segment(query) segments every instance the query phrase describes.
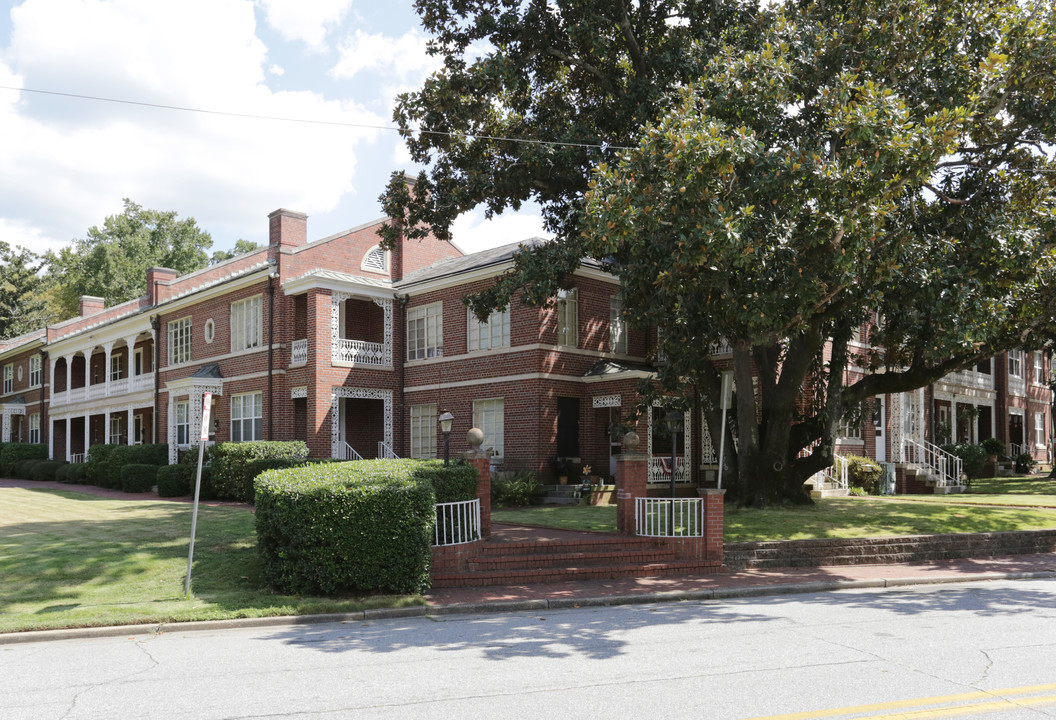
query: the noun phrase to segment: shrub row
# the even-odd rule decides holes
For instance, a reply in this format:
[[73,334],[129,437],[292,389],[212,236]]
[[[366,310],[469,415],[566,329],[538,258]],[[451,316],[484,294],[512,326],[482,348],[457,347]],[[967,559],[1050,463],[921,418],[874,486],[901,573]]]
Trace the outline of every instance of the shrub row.
[[101,444],[91,446],[87,454],[86,471],[88,481],[92,484],[107,488],[123,488],[122,471],[124,466],[137,464],[160,466],[168,463],[168,444],[128,445],[113,445]]
[[[448,498],[467,499],[475,495],[475,468],[455,464],[445,469],[439,461],[405,460],[376,460],[341,463],[323,463],[294,468],[269,470],[255,480],[257,541],[265,576],[274,588],[287,593],[336,593],[356,591],[420,592],[428,586],[432,536],[435,520],[436,484]],[[469,491],[469,470],[474,474],[473,490]]]
[[6,443],[0,450],[0,475],[11,478],[16,477],[29,480],[28,475],[24,476],[19,473],[19,464],[26,460],[46,460],[48,456],[48,449],[46,445],[33,443]]
[[269,468],[262,466],[250,467],[254,462],[266,460],[281,460],[285,462],[271,467],[282,467],[294,464],[303,464],[308,457],[309,451],[305,441],[258,441],[236,443],[232,442],[218,443],[210,448],[212,485],[216,496],[222,499],[246,502],[253,502],[253,481],[260,471]]

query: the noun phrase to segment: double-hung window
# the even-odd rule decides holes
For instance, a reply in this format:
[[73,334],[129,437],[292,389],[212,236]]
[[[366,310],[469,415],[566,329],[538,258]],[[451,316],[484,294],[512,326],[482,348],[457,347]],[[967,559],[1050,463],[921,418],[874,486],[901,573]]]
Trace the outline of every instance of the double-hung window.
[[559,291],[556,305],[557,323],[557,344],[576,348],[578,341],[578,301],[576,289]]
[[231,441],[236,442],[254,441],[262,439],[262,393],[258,392],[231,396]]
[[108,444],[115,445],[122,444],[122,437],[124,433],[125,416],[121,414],[115,414],[110,417],[109,435]]
[[1033,381],[1035,384],[1044,385],[1046,381],[1043,370],[1044,364],[1042,351],[1035,351],[1033,354],[1033,360],[1034,376]]
[[38,355],[32,355],[29,360],[29,381],[30,387],[39,387],[42,383],[42,358]]
[[110,382],[121,380],[123,376],[124,356],[119,354],[111,356],[110,375]]
[[626,354],[628,350],[627,339],[627,332],[626,323],[622,315],[622,302],[619,296],[613,296],[610,300],[610,351],[614,353]]
[[262,296],[256,296],[248,299],[232,303],[231,308],[230,326],[231,330],[231,351],[236,352],[262,346]]
[[14,378],[14,364],[8,364],[3,366],[3,392],[5,395],[13,392]]
[[510,317],[509,308],[492,312],[486,321],[481,322],[471,310],[467,310],[467,349],[471,351],[510,346]]
[[176,442],[178,446],[185,446],[189,445],[190,437],[190,405],[188,400],[180,400],[175,402],[175,420],[174,424],[175,428]]
[[1035,443],[1037,447],[1042,448],[1046,446],[1045,417],[1044,412],[1034,412],[1034,421]]
[[473,418],[474,426],[480,429],[484,435],[484,440],[481,446],[483,450],[493,450],[496,457],[502,457],[504,453],[504,398],[477,400],[473,402]]
[[41,441],[40,425],[41,417],[40,413],[36,413],[29,415],[29,443],[39,444]]
[[443,338],[442,303],[434,303],[412,308],[407,311],[407,361],[443,356]]
[[438,417],[436,404],[411,405],[410,412],[411,426],[410,430],[411,446],[411,458],[435,458],[437,447],[437,425]]
[[179,320],[168,322],[168,343],[169,365],[175,365],[192,361],[192,340],[191,336],[192,320],[189,316]]
[[1022,350],[1010,350],[1008,353],[1008,372],[1010,376],[1021,378],[1024,376],[1024,354]]

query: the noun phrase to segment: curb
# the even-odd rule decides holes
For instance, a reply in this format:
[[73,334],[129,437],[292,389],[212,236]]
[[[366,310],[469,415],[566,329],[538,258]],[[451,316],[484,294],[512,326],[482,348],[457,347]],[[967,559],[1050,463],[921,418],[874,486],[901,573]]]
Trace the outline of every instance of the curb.
[[522,612],[674,602],[684,602],[789,595],[855,589],[877,589],[1001,580],[1056,579],[1056,570],[1017,572],[984,572],[971,575],[780,583],[765,585],[574,598],[535,599],[373,609],[350,613],[268,617],[174,623],[162,623],[17,632],[0,634],[0,646],[49,641],[237,629],[344,623],[388,619]]

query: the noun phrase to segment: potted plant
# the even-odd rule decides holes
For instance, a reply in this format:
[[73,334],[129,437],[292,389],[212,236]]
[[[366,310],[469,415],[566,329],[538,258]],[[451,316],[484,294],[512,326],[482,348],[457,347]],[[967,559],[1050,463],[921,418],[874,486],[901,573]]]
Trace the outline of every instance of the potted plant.
[[550,464],[551,468],[561,485],[567,485],[570,468],[570,464],[566,458],[556,456],[550,460]]
[[980,443],[987,453],[987,460],[983,470],[983,474],[990,477],[997,475],[997,465],[998,457],[1004,454],[1005,448],[1005,443],[997,438],[992,437]]

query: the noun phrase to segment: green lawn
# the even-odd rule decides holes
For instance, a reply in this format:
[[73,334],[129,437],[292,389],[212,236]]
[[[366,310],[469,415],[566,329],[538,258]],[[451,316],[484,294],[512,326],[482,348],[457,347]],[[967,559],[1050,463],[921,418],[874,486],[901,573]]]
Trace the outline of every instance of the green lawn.
[[[977,481],[974,495],[920,496],[889,498],[828,498],[806,507],[773,507],[763,510],[727,507],[725,513],[725,541],[730,542],[794,539],[870,537],[898,535],[1004,531],[1056,528],[1056,496],[1013,494],[1014,488],[1053,492],[1053,481],[1000,478],[993,481]],[[528,508],[498,509],[493,512],[493,522],[612,532],[616,530],[615,508],[611,506],[541,506]],[[982,489],[988,487],[1000,494],[982,495]],[[1005,507],[1001,505],[1032,505],[1036,507]]]
[[1056,508],[1056,480],[1049,479],[1043,474],[1033,476],[984,478],[973,480],[967,493],[945,496],[928,495],[900,496],[908,500],[937,503],[956,503],[978,505],[1049,507]]
[[257,554],[253,515],[243,508],[202,506],[199,513],[190,601],[183,596],[192,505],[158,500],[110,500],[73,492],[49,492],[3,488],[0,499],[0,632],[65,627],[357,611],[367,608],[422,604],[421,596],[371,596],[367,598],[294,597],[276,594],[264,588]]

